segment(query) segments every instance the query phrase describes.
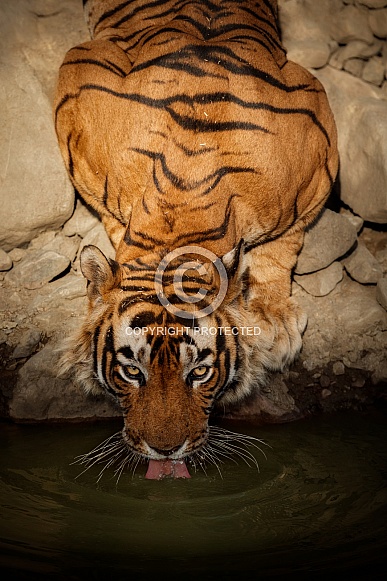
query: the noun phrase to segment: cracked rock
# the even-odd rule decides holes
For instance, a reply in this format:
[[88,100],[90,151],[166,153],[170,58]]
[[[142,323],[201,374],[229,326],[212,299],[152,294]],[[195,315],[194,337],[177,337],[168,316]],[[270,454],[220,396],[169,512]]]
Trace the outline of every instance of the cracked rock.
[[70,263],[68,258],[53,251],[47,250],[42,253],[41,251],[34,251],[27,253],[27,256],[10,271],[7,275],[8,280],[29,289],[37,289],[43,286],[50,281],[64,272],[68,267]]
[[315,272],[328,266],[348,252],[355,243],[357,239],[357,231],[354,225],[344,216],[327,209],[324,209],[319,219],[305,234],[304,244],[300,254],[298,260],[295,270],[295,274],[305,274]]
[[342,265],[338,262],[333,262],[330,266],[314,273],[302,275],[295,275],[294,278],[299,285],[310,294],[314,296],[326,296],[332,291],[343,278],[343,270]]
[[381,266],[375,257],[371,253],[363,243],[359,242],[356,248],[347,258],[345,258],[342,262],[347,272],[353,279],[362,284],[376,284],[379,279],[383,277],[383,271]]

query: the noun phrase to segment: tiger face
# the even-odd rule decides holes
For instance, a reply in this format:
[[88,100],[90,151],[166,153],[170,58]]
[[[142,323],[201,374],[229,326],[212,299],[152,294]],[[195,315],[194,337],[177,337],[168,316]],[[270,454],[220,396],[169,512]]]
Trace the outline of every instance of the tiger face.
[[[141,276],[141,286],[136,286],[133,275],[129,275],[131,283],[131,292],[126,285],[129,263],[124,266],[109,260],[95,247],[87,246],[81,256],[82,271],[89,281],[88,292],[90,303],[90,315],[78,340],[79,352],[74,351],[78,369],[82,358],[85,363],[80,374],[86,389],[95,393],[103,389],[117,400],[123,412],[124,422],[123,436],[129,450],[145,458],[159,460],[167,458],[177,460],[195,454],[205,445],[208,435],[210,414],[227,391],[228,399],[237,389],[236,378],[243,359],[240,347],[237,324],[231,305],[239,295],[235,290],[235,281],[239,276],[238,272],[241,250],[240,246],[222,259],[231,277],[226,302],[230,309],[218,309],[198,318],[191,303],[185,303],[181,316],[172,314],[158,301],[152,281],[144,291],[144,278]],[[192,295],[207,285],[203,272],[195,282],[195,270],[187,278],[188,292]],[[214,274],[210,272],[206,281],[214,291]]]
[[125,420],[125,440],[129,448],[149,458],[160,459],[167,457],[178,460],[197,451],[205,444],[208,432],[208,420],[216,400],[220,396],[223,386],[230,383],[235,374],[236,350],[231,344],[226,350],[215,318],[209,317],[194,322],[194,328],[183,322],[179,322],[172,316],[167,316],[161,307],[150,310],[148,305],[134,308],[121,321],[117,328],[117,335],[107,376],[109,389],[117,398],[123,411]]

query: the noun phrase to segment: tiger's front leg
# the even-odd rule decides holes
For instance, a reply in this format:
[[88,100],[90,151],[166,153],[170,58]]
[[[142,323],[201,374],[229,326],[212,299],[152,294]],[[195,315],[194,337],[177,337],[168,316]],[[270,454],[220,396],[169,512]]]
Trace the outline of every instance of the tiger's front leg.
[[302,246],[304,231],[297,231],[256,247],[249,251],[245,256],[247,262],[248,274],[245,292],[248,312],[251,312],[252,318],[260,328],[260,339],[257,343],[255,357],[264,358],[264,366],[272,370],[281,370],[292,362],[299,352],[302,345],[302,334],[305,329],[307,321],[306,316],[291,296],[291,274],[297,260],[297,256]]

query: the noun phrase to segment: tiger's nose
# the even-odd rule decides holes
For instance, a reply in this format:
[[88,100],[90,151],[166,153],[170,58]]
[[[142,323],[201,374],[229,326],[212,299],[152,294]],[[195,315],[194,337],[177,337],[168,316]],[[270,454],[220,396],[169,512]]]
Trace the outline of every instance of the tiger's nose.
[[160,455],[165,456],[169,456],[173,454],[174,452],[178,451],[181,447],[181,445],[177,445],[177,446],[171,448],[165,449],[155,448],[157,447],[152,446],[152,449]]

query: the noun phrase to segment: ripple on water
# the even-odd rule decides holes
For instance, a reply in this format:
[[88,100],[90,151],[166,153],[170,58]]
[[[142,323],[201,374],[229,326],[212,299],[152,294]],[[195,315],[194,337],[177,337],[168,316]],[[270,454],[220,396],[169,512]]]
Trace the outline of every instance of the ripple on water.
[[267,460],[255,449],[251,448],[259,463],[260,471],[239,459],[237,464],[226,460],[221,467],[222,478],[215,466],[209,466],[206,474],[198,470],[190,480],[147,481],[144,467],[123,474],[117,485],[113,469],[107,469],[97,485],[96,481],[100,468],[94,467],[76,479],[82,469],[71,463],[75,456],[86,452],[116,430],[116,424],[56,426],[2,426],[3,452],[0,460],[1,550],[0,562],[10,571],[18,568],[42,574],[72,574],[75,580],[77,571],[90,570],[93,579],[103,579],[103,570],[150,572],[162,563],[169,563],[170,572],[199,575],[203,578],[220,567],[226,568],[230,578],[257,570],[276,577],[290,570],[319,572],[376,566],[383,561],[387,545],[385,525],[387,514],[387,453],[385,445],[387,433],[386,414],[361,415],[352,413],[319,418],[285,425],[256,428],[233,423],[226,426],[265,440],[272,447],[265,449]]

